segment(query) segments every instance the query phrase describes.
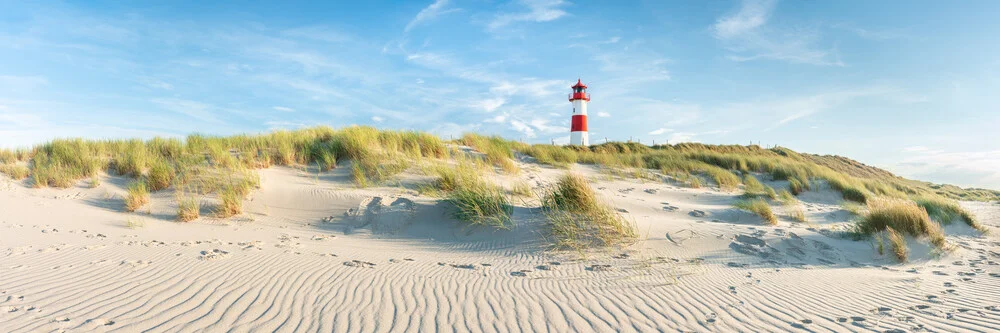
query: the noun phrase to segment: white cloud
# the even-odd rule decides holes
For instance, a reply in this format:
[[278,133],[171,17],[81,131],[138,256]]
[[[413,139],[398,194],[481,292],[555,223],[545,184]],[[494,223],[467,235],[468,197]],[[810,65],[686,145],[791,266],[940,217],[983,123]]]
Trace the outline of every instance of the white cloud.
[[489,30],[496,30],[516,22],[545,22],[552,21],[567,15],[566,11],[559,9],[568,3],[561,0],[520,0],[521,4],[528,8],[526,12],[508,13],[498,14],[488,25]]
[[668,139],[668,143],[675,144],[685,142],[698,142],[692,139],[698,134],[687,132],[676,132],[671,135]]
[[296,111],[294,109],[282,106],[273,106],[275,107],[271,107],[275,110],[285,112],[292,112]]
[[384,118],[379,116],[372,116],[371,119],[372,121],[377,122],[383,122],[384,120]]
[[727,39],[744,35],[753,31],[762,25],[766,24],[777,1],[771,0],[743,0],[741,9],[736,14],[718,19],[716,23],[713,27],[713,31],[717,38],[723,39]]
[[1000,189],[1000,150],[953,152],[930,149],[926,147],[917,146],[910,150],[904,149],[909,154],[892,168],[903,176],[921,179],[934,179],[963,186],[972,186],[973,184]]
[[532,127],[525,123],[518,120],[511,120],[510,123],[513,130],[520,132],[527,136],[528,138],[532,138],[536,137],[535,131]]
[[211,122],[216,122],[220,121],[215,117],[213,110],[217,109],[212,105],[195,101],[171,98],[157,98],[150,100],[164,109],[185,115],[199,120]]
[[614,36],[605,41],[599,42],[602,44],[613,44],[618,43],[621,39],[621,37],[619,36]]
[[713,34],[715,38],[725,43],[728,49],[735,53],[726,57],[731,60],[742,62],[763,59],[767,59],[825,66],[846,66],[838,58],[834,51],[818,49],[814,45],[819,39],[819,33],[806,29],[794,29],[780,30],[776,28],[769,28],[767,25],[776,4],[776,0],[744,0],[740,9],[737,13],[719,18],[711,28]]
[[504,123],[507,117],[506,115],[498,115],[491,118],[484,120],[484,122],[489,123]]
[[607,112],[600,111],[596,113],[597,117],[605,117],[603,118],[612,117],[610,116],[612,115]]
[[920,152],[927,151],[930,149],[924,146],[909,146],[911,147],[907,147],[903,148],[903,151],[906,152]]
[[648,134],[651,135],[660,135],[670,131],[672,131],[672,129],[664,128],[660,128],[649,132]]
[[404,32],[408,32],[415,27],[421,24],[434,19],[441,15],[442,15],[456,11],[459,9],[445,9],[450,0],[436,0],[436,1],[423,9],[406,25]]
[[502,97],[497,97],[493,98],[487,98],[474,101],[470,103],[470,107],[488,112],[492,112],[496,110],[500,107],[506,103],[506,99]]

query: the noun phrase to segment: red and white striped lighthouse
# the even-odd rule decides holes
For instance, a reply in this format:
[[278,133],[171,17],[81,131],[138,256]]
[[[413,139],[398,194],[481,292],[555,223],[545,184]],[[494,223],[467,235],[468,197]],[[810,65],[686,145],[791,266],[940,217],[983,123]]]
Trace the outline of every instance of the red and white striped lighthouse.
[[569,100],[573,106],[573,110],[571,122],[571,130],[570,145],[581,145],[585,146],[589,145],[587,121],[587,105],[590,100],[590,96],[586,91],[588,87],[579,80],[572,88],[573,92],[569,96]]

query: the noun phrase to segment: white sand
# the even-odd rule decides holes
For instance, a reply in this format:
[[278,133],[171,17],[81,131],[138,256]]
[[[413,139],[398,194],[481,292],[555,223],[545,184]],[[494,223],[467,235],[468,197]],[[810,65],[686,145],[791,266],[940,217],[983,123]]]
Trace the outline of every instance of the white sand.
[[[107,177],[99,188],[35,189],[3,177],[0,183],[0,332],[93,331],[344,331],[367,332],[406,331],[880,331],[999,331],[1000,318],[1000,205],[984,203],[966,203],[995,234],[980,238],[960,224],[947,227],[954,250],[936,256],[925,243],[910,239],[912,262],[903,266],[875,253],[871,242],[837,238],[835,230],[849,219],[836,194],[827,190],[802,194],[811,225],[795,223],[782,216],[779,226],[763,226],[759,217],[730,208],[737,195],[708,188],[686,190],[665,182],[612,179],[579,165],[574,170],[595,179],[594,188],[636,222],[644,240],[625,249],[580,255],[546,251],[541,234],[543,222],[530,199],[515,210],[516,228],[508,232],[465,226],[451,218],[447,205],[400,187],[352,189],[344,167],[318,177],[287,168],[261,170],[262,188],[246,202],[247,214],[225,220],[205,217],[190,223],[173,222],[176,208],[171,191],[154,193],[151,205],[140,214],[122,213],[123,178]],[[550,184],[565,171],[525,164],[519,177],[534,187]],[[129,217],[146,225],[135,229],[125,227]],[[419,176],[404,179],[401,187],[413,188]],[[704,218],[690,215],[693,210],[705,211]]]

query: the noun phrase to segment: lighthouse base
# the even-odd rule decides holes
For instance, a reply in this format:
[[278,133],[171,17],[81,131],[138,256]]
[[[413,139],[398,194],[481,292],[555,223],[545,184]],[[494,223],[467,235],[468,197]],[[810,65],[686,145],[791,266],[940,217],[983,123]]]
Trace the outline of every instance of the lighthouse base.
[[570,145],[575,145],[588,146],[589,144],[588,132],[580,131],[571,132]]

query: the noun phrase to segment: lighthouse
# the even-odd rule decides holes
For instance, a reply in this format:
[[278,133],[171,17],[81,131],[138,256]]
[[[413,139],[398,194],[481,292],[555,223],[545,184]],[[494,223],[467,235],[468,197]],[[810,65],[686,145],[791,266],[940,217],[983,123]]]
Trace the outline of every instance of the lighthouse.
[[571,121],[571,130],[570,145],[577,145],[588,146],[589,142],[587,126],[587,105],[590,100],[590,95],[586,92],[587,86],[578,79],[577,83],[571,87],[572,91],[568,97],[573,107],[573,111]]

